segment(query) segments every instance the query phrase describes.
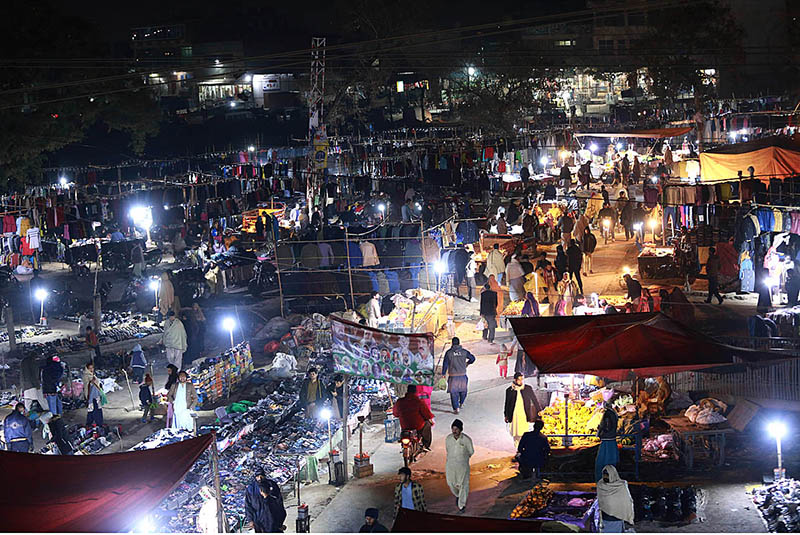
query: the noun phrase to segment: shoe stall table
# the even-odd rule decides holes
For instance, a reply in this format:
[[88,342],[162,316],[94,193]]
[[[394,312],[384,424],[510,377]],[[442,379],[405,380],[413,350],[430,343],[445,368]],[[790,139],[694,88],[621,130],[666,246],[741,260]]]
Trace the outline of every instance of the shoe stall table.
[[674,443],[681,455],[687,468],[693,469],[697,455],[706,456],[717,466],[723,466],[725,459],[726,437],[736,431],[729,427],[705,428],[692,423],[683,416],[676,417],[664,418],[663,421],[669,425],[673,435]]

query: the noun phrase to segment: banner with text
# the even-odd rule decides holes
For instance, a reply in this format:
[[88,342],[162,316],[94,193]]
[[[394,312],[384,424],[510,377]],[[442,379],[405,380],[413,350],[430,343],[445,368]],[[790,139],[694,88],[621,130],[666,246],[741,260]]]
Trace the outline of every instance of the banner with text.
[[433,382],[434,356],[434,339],[432,334],[407,334],[387,332],[363,326],[338,318],[330,317],[333,343],[333,356],[336,371],[351,375],[366,377],[388,382],[432,386]]

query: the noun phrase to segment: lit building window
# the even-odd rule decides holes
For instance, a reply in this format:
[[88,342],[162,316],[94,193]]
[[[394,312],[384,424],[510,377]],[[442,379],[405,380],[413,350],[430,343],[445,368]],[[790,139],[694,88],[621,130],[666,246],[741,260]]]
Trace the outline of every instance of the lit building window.
[[575,46],[575,41],[573,40],[558,40],[555,42],[555,46],[560,47],[570,47]]

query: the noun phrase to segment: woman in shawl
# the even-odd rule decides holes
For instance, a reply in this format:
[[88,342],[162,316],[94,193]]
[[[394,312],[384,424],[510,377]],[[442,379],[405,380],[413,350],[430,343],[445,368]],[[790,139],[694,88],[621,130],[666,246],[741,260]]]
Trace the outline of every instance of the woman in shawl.
[[576,284],[570,279],[569,273],[565,272],[562,279],[558,282],[558,290],[559,298],[555,308],[555,312],[554,315],[563,316],[571,316],[574,302],[578,292]]
[[629,490],[627,481],[621,479],[614,465],[606,465],[602,471],[602,478],[597,483],[597,495],[598,505],[601,515],[600,532],[609,532],[620,533],[624,532],[625,523],[634,525],[634,504]]
[[539,317],[539,306],[538,302],[534,296],[532,292],[527,292],[525,296],[525,301],[522,310],[521,314],[524,316],[533,317]]

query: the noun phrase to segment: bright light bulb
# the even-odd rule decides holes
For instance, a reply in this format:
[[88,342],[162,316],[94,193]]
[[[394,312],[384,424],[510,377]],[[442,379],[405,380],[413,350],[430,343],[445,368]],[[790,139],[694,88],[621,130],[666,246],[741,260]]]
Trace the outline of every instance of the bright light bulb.
[[252,76],[248,74],[249,75],[246,75],[244,79],[247,83],[251,82],[252,78]]
[[441,260],[436,262],[434,267],[436,272],[439,274],[444,274],[447,270],[447,264],[443,261]]
[[59,181],[61,185],[61,186],[66,187],[68,183],[66,178],[64,177],[60,177]]
[[149,284],[149,288],[154,291],[158,289],[160,280],[153,279],[155,280],[151,280]]
[[592,143],[589,147],[590,150],[593,154],[597,149],[598,148],[597,145],[594,143]]
[[44,288],[40,288],[36,290],[35,295],[36,299],[42,301],[46,300],[48,294],[47,290],[43,289]]
[[378,206],[379,211],[384,212],[386,208],[385,204],[381,203]]
[[540,159],[540,163],[544,166],[546,166],[549,160],[550,159],[546,156],[544,156]]
[[474,76],[476,71],[474,67],[470,66],[467,70],[469,76]]
[[322,419],[327,420],[328,420],[332,417],[332,413],[330,409],[326,408],[324,408],[319,413]]
[[787,429],[784,423],[780,421],[772,421],[767,426],[767,431],[773,438],[777,439],[781,439],[786,435]]
[[254,152],[255,151],[255,147],[252,145],[251,144],[248,148],[249,153],[250,152]]
[[623,146],[623,144],[621,143],[617,143],[616,146],[617,150],[621,150]]
[[231,108],[235,108],[236,106],[236,102],[231,102],[230,105]]
[[225,329],[229,331],[233,331],[235,327],[235,320],[231,317],[226,317],[225,319],[224,317],[222,324],[224,329]]

